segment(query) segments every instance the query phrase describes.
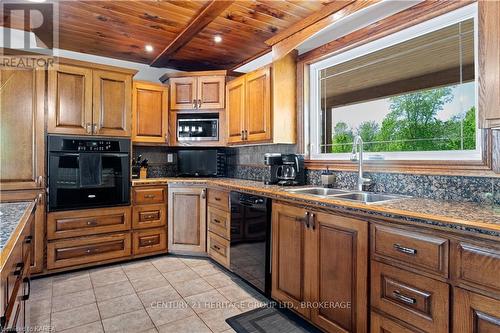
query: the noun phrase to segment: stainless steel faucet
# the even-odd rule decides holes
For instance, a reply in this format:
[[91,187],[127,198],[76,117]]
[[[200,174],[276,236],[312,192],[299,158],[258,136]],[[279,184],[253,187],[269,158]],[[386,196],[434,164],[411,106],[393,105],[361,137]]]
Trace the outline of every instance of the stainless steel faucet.
[[[367,178],[364,178],[363,173],[363,152],[364,150],[362,137],[358,135],[354,138],[352,153],[351,157],[351,161],[358,161],[358,176],[357,187],[359,191],[363,191],[363,187],[364,185],[368,185],[371,183],[371,179]],[[359,157],[358,154],[358,144],[359,146]]]

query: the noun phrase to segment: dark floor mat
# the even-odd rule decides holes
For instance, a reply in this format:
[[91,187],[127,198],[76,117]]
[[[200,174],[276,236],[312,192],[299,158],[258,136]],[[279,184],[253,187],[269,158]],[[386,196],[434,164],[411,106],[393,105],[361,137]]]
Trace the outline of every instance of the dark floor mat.
[[295,314],[288,310],[285,310],[272,307],[264,307],[252,310],[227,319],[225,320],[237,333],[307,333],[320,333],[320,331]]

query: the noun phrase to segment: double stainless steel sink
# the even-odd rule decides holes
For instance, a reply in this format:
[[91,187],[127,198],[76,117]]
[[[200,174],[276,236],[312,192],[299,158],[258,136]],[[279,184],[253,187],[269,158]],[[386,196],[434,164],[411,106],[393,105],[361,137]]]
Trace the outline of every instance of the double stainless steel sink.
[[359,202],[367,204],[383,203],[390,201],[403,199],[408,197],[406,196],[390,194],[385,194],[369,192],[365,192],[337,189],[317,187],[308,187],[310,188],[288,189],[285,191],[292,193],[308,195],[319,197],[350,201]]

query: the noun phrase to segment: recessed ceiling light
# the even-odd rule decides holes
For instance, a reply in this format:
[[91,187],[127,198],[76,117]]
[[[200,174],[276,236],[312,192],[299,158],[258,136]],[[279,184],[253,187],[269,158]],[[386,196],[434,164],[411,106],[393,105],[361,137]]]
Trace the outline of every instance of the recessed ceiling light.
[[152,45],[148,44],[146,45],[145,46],[145,50],[148,52],[152,52],[154,49]]
[[214,38],[214,42],[216,43],[220,43],[222,41],[222,37],[219,35],[215,35]]

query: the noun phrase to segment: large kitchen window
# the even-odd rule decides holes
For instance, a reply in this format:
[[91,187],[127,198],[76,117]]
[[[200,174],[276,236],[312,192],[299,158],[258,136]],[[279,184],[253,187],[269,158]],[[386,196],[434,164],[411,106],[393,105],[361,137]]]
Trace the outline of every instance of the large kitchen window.
[[477,119],[477,33],[476,6],[469,6],[381,39],[338,54],[310,66],[310,102],[308,127],[309,151],[312,159],[349,159],[354,137],[359,134],[363,140],[367,159],[418,160],[481,160],[481,142]]

